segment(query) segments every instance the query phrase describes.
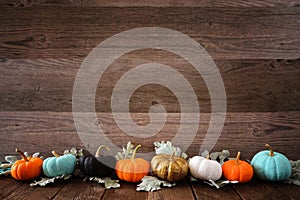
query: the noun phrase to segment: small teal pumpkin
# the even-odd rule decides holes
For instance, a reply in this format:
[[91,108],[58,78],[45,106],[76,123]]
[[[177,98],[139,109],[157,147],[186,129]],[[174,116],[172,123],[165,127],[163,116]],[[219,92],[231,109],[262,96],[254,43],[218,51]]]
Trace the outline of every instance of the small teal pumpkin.
[[266,144],[265,146],[270,149],[269,150],[265,150],[257,153],[252,159],[251,164],[253,167],[256,175],[259,179],[269,181],[282,181],[288,179],[291,175],[291,166],[290,162],[287,157],[280,153],[276,152],[274,152],[270,145]]
[[55,157],[50,157],[44,160],[43,165],[43,173],[48,177],[54,177],[59,176],[65,174],[69,174],[73,173],[74,170],[76,165],[76,158],[74,155],[70,154],[68,154],[61,156],[54,151],[52,151],[52,153],[54,156]]

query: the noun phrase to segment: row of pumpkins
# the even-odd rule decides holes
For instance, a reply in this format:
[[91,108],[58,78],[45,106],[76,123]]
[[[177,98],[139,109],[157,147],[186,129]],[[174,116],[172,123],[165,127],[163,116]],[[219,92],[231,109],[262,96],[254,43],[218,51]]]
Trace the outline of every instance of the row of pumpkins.
[[[180,181],[186,177],[189,171],[196,178],[206,180],[219,180],[222,175],[227,179],[233,181],[237,181],[241,183],[247,182],[251,180],[254,174],[260,179],[270,181],[281,181],[287,179],[291,176],[291,166],[289,161],[283,154],[273,151],[269,145],[266,145],[269,149],[257,153],[253,158],[250,164],[248,162],[240,160],[240,152],[238,152],[236,159],[226,161],[222,166],[216,161],[206,158],[198,156],[194,156],[188,161],[184,158],[166,154],[159,154],[153,157],[150,163],[142,158],[136,158],[136,152],[141,146],[140,144],[135,148],[130,159],[117,160],[112,156],[106,156],[100,155],[100,149],[104,147],[109,150],[106,146],[102,145],[98,149],[95,156],[91,155],[86,155],[79,158],[78,162],[78,166],[81,171],[88,176],[93,177],[102,177],[110,175],[114,170],[119,179],[131,182],[139,182],[142,178],[148,174],[151,168],[154,175],[162,179],[172,182]],[[76,158],[73,154],[59,155],[53,151],[54,157],[49,157],[44,160],[38,157],[26,157],[23,152],[17,149],[23,158],[15,162],[11,168],[11,173],[12,177],[18,180],[29,180],[39,177],[42,173],[48,177],[55,177],[64,174],[72,174],[75,169],[77,162]]]

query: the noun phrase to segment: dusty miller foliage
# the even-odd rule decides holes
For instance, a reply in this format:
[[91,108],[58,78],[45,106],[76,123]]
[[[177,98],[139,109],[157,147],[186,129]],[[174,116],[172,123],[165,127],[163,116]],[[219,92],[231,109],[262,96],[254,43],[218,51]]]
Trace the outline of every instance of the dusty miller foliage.
[[89,180],[92,181],[102,184],[104,184],[104,187],[107,189],[115,188],[119,188],[120,187],[119,180],[113,180],[109,177],[102,178],[96,177],[90,177]]
[[158,154],[167,154],[172,155],[174,153],[175,156],[182,157],[185,159],[189,158],[188,157],[186,153],[182,151],[179,147],[174,147],[170,141],[165,142],[163,141],[161,142],[154,142],[155,149],[155,153]]
[[230,156],[230,154],[229,150],[222,150],[221,152],[217,152],[209,153],[206,149],[202,154],[201,156],[203,157],[207,157],[209,154],[209,158],[212,160],[218,161],[222,166],[223,164],[224,163],[226,159],[234,159],[236,158],[232,158],[228,157]]
[[293,184],[300,186],[300,160],[296,160],[298,161],[290,161],[292,169],[292,173],[289,179],[284,181],[286,182],[284,183]]
[[142,178],[142,183],[139,184],[136,190],[139,191],[148,191],[152,192],[158,190],[160,190],[162,186],[167,187],[171,187],[175,186],[175,183],[171,183],[167,181],[161,180],[156,177],[150,176],[146,176]]
[[129,159],[131,158],[134,150],[134,145],[130,142],[132,141],[129,141],[126,146],[126,147],[127,148],[123,147],[122,152],[118,152],[116,156],[115,155],[116,160]]

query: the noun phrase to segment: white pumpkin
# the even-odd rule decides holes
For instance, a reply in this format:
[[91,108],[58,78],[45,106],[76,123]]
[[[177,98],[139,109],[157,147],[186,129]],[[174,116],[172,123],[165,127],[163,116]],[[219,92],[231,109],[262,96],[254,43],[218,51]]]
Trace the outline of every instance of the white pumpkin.
[[220,164],[216,161],[207,159],[207,158],[202,157],[198,156],[195,156],[191,158],[189,162],[190,173],[196,178],[202,179],[205,180],[211,180],[215,181],[220,179],[222,175],[222,168]]

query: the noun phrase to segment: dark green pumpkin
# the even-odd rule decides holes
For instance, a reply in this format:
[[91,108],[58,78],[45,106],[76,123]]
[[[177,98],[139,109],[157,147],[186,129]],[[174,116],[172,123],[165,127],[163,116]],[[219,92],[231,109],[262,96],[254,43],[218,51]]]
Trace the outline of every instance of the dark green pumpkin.
[[79,168],[82,172],[88,176],[93,177],[101,177],[110,175],[114,170],[114,167],[116,163],[116,159],[112,156],[108,156],[100,155],[100,150],[104,147],[109,151],[108,147],[104,145],[101,145],[98,149],[95,155],[95,156],[89,154],[79,158]]

